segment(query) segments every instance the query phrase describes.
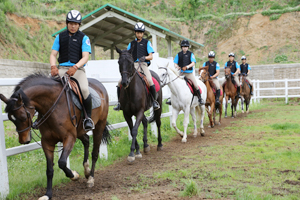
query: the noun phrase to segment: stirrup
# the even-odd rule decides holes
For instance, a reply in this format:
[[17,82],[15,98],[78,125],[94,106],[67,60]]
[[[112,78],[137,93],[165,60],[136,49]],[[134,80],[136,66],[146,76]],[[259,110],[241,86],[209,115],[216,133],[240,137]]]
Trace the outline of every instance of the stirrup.
[[[155,100],[153,100],[153,109],[156,110],[160,109],[160,107],[159,103]],[[156,103],[158,107],[156,108],[154,108],[154,104]]]
[[[83,128],[85,131],[89,131],[95,129],[95,126],[93,120],[91,118],[87,118],[83,120]],[[86,121],[90,121],[92,124],[92,128],[90,129],[86,129],[85,126]]]
[[120,111],[120,103],[118,101],[118,103],[113,109],[113,110],[118,111]]
[[205,103],[203,99],[201,97],[198,101],[200,105],[205,105]]

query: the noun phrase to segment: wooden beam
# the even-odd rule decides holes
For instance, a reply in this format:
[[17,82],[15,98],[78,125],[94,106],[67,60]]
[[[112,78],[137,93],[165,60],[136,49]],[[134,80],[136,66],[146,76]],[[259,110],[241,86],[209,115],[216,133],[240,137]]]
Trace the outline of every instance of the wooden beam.
[[115,45],[117,45],[122,42],[134,36],[136,34],[134,33],[131,34],[121,39],[114,42],[110,47],[104,48],[104,52],[105,51],[111,48],[114,48]]
[[106,31],[101,35],[100,35],[97,37],[95,39],[96,42],[107,36],[117,30],[127,25],[125,24],[127,23],[122,23],[118,25],[108,31]]

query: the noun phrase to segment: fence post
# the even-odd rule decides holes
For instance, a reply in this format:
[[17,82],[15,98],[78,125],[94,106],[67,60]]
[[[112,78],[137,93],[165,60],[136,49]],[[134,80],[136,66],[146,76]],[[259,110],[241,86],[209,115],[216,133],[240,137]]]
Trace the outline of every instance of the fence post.
[[288,101],[288,81],[289,80],[285,79],[285,102],[287,105]]
[[[59,150],[58,154],[59,158],[60,158],[63,151],[62,148],[63,150],[63,143],[59,142],[57,144],[58,152]],[[67,168],[71,169],[70,168],[70,165],[69,156],[67,159]]]
[[[151,131],[153,135],[157,138],[158,133],[157,132],[157,126],[155,121],[150,124],[151,128]],[[150,113],[153,113],[154,115],[154,111],[152,106],[150,109]]]
[[255,103],[256,101],[256,80],[253,80],[253,99]]
[[2,103],[0,100],[0,110],[1,108],[0,117],[0,178],[1,176],[0,185],[0,199],[5,199],[6,197],[9,193],[9,182],[8,177],[7,160],[6,153],[5,136],[5,132],[3,123],[2,110]]
[[[132,140],[131,131],[128,125],[128,139],[131,141]],[[134,116],[132,116],[132,117],[133,127],[135,123],[135,121],[136,121]]]
[[260,103],[260,97],[259,99],[260,94],[259,87],[260,89],[259,84],[259,80],[257,80],[257,90],[256,88],[257,92],[257,102]]

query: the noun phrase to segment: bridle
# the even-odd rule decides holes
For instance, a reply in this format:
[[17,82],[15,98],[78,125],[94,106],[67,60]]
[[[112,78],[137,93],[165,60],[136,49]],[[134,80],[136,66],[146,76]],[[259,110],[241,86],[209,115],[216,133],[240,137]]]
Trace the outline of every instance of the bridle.
[[141,62],[139,62],[138,70],[137,68],[136,70],[134,66],[133,65],[134,73],[131,73],[127,71],[123,71],[119,72],[122,74],[120,75],[127,74],[128,74],[129,78],[128,79],[128,83],[124,89],[127,89],[129,86],[133,78],[141,66]]
[[168,73],[168,69],[165,67],[158,67],[158,69],[162,69],[166,70],[166,75],[161,81],[161,83],[163,83],[162,87],[165,87],[163,86],[167,85],[172,82],[179,78],[181,74],[179,74],[176,78],[168,82],[164,81],[167,79],[168,76],[169,80],[170,80],[170,75]]
[[[23,102],[22,103],[19,107],[13,109],[13,111],[16,111],[22,108],[23,107],[27,115],[27,119],[29,122],[27,123],[29,123],[28,127],[22,130],[18,130],[16,127],[16,130],[18,133],[19,134],[28,130],[29,129],[31,129],[33,122],[32,124],[31,116],[30,112],[27,110],[30,109],[36,109],[32,106],[28,107],[28,109],[27,108]],[[16,101],[19,99],[13,98],[11,99]]]
[[[209,80],[209,76],[207,71],[206,70],[205,77],[207,77],[207,79],[201,80],[204,82],[202,83],[204,83]],[[202,69],[201,71],[203,71]],[[202,77],[200,78],[202,79]]]

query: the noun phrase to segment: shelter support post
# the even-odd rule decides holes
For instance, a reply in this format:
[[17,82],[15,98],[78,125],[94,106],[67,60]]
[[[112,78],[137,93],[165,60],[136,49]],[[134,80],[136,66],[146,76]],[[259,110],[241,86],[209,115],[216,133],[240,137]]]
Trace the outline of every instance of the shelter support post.
[[91,47],[91,52],[92,50],[91,55],[91,59],[94,60],[95,60],[95,42],[96,41],[92,40]]
[[155,53],[157,53],[157,38],[156,34],[151,33],[152,37],[152,45]]
[[112,61],[114,58],[114,48],[111,48],[110,51]]

